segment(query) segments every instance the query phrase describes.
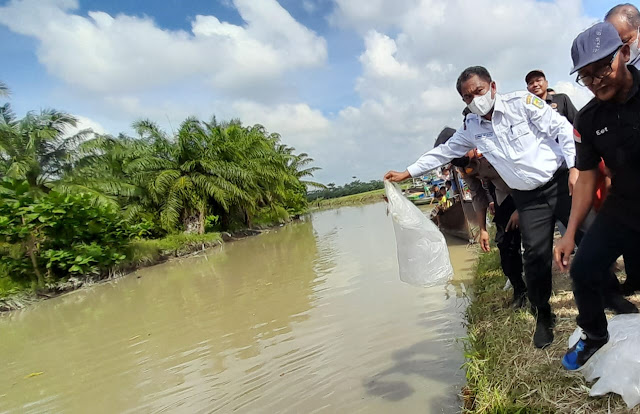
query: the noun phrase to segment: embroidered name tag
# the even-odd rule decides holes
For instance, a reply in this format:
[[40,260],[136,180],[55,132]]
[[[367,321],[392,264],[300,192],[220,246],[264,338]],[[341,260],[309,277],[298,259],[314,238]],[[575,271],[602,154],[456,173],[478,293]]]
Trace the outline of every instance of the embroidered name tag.
[[475,134],[475,139],[479,139],[492,137],[494,135],[493,132],[483,132],[485,133]]

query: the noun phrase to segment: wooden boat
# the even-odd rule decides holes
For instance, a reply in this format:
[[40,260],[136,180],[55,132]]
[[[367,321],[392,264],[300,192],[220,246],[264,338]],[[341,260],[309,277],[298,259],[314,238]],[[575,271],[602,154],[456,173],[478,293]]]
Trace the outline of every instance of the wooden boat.
[[405,195],[413,204],[418,205],[423,205],[432,203],[433,199],[433,197],[429,195],[428,195],[424,193],[426,192],[423,191],[419,192],[409,192],[405,193]]
[[478,233],[479,229],[475,223],[475,213],[470,196],[463,191],[462,182],[454,168],[452,168],[453,178],[458,185],[454,196],[451,200],[453,204],[445,210],[438,213],[437,217],[431,216],[434,222],[444,234],[460,238],[469,242],[474,242]]

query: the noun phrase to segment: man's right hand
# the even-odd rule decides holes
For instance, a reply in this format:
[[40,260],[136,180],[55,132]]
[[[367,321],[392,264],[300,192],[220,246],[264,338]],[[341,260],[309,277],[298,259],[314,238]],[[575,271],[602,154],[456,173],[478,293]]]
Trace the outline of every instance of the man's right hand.
[[487,230],[480,230],[480,231],[478,239],[480,246],[483,251],[488,252],[490,251],[490,238],[489,234]]
[[573,252],[575,247],[575,243],[574,239],[565,235],[565,236],[560,239],[554,248],[554,259],[561,271],[566,272],[569,267],[569,260],[570,256]]
[[411,178],[411,176],[409,172],[405,170],[404,172],[392,171],[387,172],[384,176],[384,180],[387,180],[393,182],[400,182],[405,180],[409,178]]

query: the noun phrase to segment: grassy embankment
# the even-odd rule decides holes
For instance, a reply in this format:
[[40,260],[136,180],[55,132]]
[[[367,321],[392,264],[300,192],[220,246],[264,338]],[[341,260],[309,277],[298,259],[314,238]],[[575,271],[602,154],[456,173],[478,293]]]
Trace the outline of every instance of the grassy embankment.
[[[222,240],[220,233],[190,234],[172,234],[160,239],[147,239],[132,241],[128,246],[126,259],[112,270],[110,274],[102,275],[85,276],[78,279],[83,279],[83,283],[92,283],[111,276],[125,273],[141,267],[150,266],[164,261],[173,257],[178,257],[221,244]],[[28,283],[22,284],[11,279],[0,271],[0,311],[20,308],[27,304],[36,300],[38,296]],[[80,287],[81,285],[70,285],[63,282],[57,285],[51,286],[45,297]]]
[[310,202],[310,207],[313,209],[325,209],[365,204],[381,201],[385,192],[384,188],[372,191],[356,194],[336,198],[328,199],[321,199]]
[[[553,345],[545,350],[538,350],[531,344],[536,321],[526,310],[512,312],[508,306],[512,293],[503,291],[505,278],[500,268],[498,250],[494,249],[489,253],[480,254],[474,283],[472,301],[467,310],[468,334],[465,348],[468,386],[464,391],[467,412],[480,413],[619,413],[629,412],[620,396],[612,394],[602,397],[589,397],[589,385],[580,373],[569,373],[563,369],[560,360],[566,349],[569,336],[576,328],[575,318],[577,314],[569,277],[554,270],[554,285],[551,305],[558,318]],[[630,299],[638,305],[640,296],[636,295]],[[640,408],[636,408],[630,412],[640,413]]]

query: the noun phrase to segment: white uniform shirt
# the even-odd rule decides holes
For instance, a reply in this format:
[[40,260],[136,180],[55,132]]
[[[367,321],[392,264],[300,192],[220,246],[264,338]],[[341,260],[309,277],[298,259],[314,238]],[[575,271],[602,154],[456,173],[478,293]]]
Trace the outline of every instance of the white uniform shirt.
[[527,92],[521,91],[503,95],[497,94],[491,122],[474,114],[468,114],[465,123],[449,140],[421,156],[416,162],[407,168],[413,178],[465,155],[470,150],[476,148],[483,154],[510,188],[518,190],[533,190],[549,182],[560,166],[565,162],[568,168],[574,167],[576,150],[573,138],[573,128],[566,118],[559,114],[543,101]]

